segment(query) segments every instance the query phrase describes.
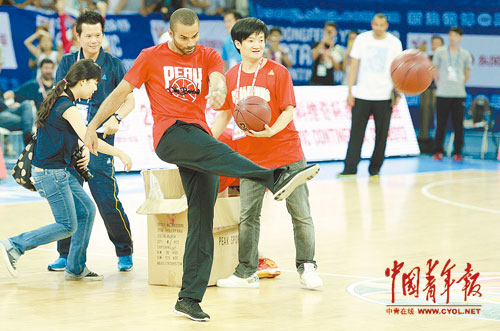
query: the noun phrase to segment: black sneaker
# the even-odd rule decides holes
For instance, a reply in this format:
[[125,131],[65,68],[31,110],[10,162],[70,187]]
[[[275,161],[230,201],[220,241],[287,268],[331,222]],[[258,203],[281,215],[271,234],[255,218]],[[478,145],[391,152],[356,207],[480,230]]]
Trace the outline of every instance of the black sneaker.
[[210,316],[203,312],[199,304],[196,300],[189,298],[183,298],[177,300],[174,310],[174,313],[191,319],[195,321],[210,321]]
[[285,199],[299,186],[305,183],[309,180],[315,177],[319,170],[319,164],[314,164],[299,170],[292,171],[287,168],[283,170],[274,184],[274,200],[280,201]]

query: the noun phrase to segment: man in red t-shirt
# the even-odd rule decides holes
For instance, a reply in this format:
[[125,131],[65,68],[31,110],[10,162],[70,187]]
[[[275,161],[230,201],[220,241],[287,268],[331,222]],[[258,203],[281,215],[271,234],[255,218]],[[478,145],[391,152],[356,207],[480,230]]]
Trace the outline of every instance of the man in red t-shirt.
[[315,176],[319,169],[318,164],[299,171],[287,169],[265,169],[247,159],[213,137],[205,119],[205,110],[207,101],[215,108],[221,107],[224,102],[227,90],[223,73],[223,63],[219,54],[213,49],[197,44],[199,37],[199,21],[197,15],[190,9],[182,8],[175,11],[170,18],[170,41],[143,50],[121,82],[102,104],[98,112],[88,126],[84,143],[96,154],[97,140],[95,131],[99,124],[111,115],[133,89],[144,84],[150,101],[154,121],[153,130],[153,141],[156,153],[163,161],[177,165],[188,201],[188,230],[183,261],[183,274],[182,287],[173,312],[198,321],[207,321],[211,318],[199,306],[207,287],[213,260],[213,237],[212,233],[215,202],[217,197],[218,176],[222,176],[253,179],[271,190],[278,201],[284,199],[298,186]]
[[[298,132],[294,127],[293,114],[296,105],[292,81],[288,70],[277,62],[263,58],[268,30],[264,22],[256,18],[251,17],[240,20],[232,27],[231,34],[234,44],[241,54],[243,61],[226,72],[226,80],[228,91],[224,105],[220,109],[224,110],[217,115],[213,128],[214,137],[218,137],[229,123],[236,104],[242,99],[249,96],[258,96],[268,102],[272,113],[270,126],[266,125],[264,130],[258,132],[252,131],[245,133],[236,128],[232,138],[236,140],[237,151],[259,165],[268,168],[286,167],[296,170],[305,168],[306,164]],[[254,180],[242,178],[240,184],[241,212],[239,230],[239,263],[234,274],[227,278],[217,280],[217,287],[237,287],[252,288],[259,287],[258,266],[258,246],[260,227],[260,216],[266,187]],[[322,281],[316,272],[316,264],[314,260],[315,244],[314,226],[310,213],[307,184],[303,184],[296,188],[286,199],[287,208],[292,218],[296,251],[296,265],[302,286],[310,289],[322,286]]]

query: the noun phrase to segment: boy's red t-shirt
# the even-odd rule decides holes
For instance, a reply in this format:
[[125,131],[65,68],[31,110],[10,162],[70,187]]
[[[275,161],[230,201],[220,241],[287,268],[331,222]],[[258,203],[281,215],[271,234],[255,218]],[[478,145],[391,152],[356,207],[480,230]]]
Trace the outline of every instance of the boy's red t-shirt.
[[[236,151],[259,165],[270,169],[284,166],[298,161],[304,158],[299,135],[292,120],[287,127],[272,137],[262,138],[251,137],[247,136],[243,138],[236,140]],[[292,80],[288,70],[282,65],[269,59],[260,69],[257,76],[253,95],[259,96],[268,102],[272,112],[271,122],[268,126],[272,126],[283,110],[289,105],[295,107],[296,104]],[[234,109],[237,96],[237,87],[238,71],[240,63],[230,69],[226,74],[226,82],[228,91],[224,105],[219,109],[226,110],[230,109],[234,113]],[[242,69],[241,75],[239,99],[242,99],[248,96],[252,95],[251,89],[254,73],[245,73]]]
[[125,80],[137,88],[144,84],[151,104],[152,115],[154,120],[153,129],[153,141],[155,149],[166,130],[178,120],[199,125],[211,134],[210,129],[206,122],[205,111],[207,101],[205,98],[209,90],[209,75],[214,72],[223,73],[223,62],[221,57],[215,50],[198,44],[194,53],[187,55],[181,55],[171,50],[166,42],[155,46],[144,49],[139,55],[125,76]]

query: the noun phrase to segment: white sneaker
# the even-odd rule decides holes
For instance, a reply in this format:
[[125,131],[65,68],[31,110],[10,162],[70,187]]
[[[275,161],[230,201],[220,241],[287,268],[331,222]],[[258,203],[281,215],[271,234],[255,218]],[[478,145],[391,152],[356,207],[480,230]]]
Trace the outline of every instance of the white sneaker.
[[18,277],[18,273],[16,269],[16,265],[17,259],[9,253],[9,251],[3,241],[5,241],[9,239],[5,239],[1,241],[0,242],[0,255],[7,269],[13,278],[17,278]]
[[304,263],[304,270],[302,274],[300,274],[300,282],[302,286],[303,287],[307,289],[315,289],[324,285],[321,279],[318,274],[317,274],[315,265],[312,263]]
[[217,286],[219,287],[232,288],[258,288],[259,286],[259,278],[255,272],[254,274],[247,278],[241,278],[233,274],[227,278],[223,279],[219,279],[217,282]]

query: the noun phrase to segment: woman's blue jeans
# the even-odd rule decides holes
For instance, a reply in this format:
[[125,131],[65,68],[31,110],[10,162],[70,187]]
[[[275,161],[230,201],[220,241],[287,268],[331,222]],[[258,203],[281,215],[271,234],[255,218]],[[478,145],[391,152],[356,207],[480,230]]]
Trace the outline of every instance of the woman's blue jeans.
[[19,254],[16,259],[26,251],[42,245],[72,236],[66,271],[71,274],[78,276],[85,272],[86,252],[91,233],[96,211],[94,203],[85,192],[75,176],[66,169],[43,169],[32,167],[32,181],[39,194],[48,201],[56,222],[8,239]]

